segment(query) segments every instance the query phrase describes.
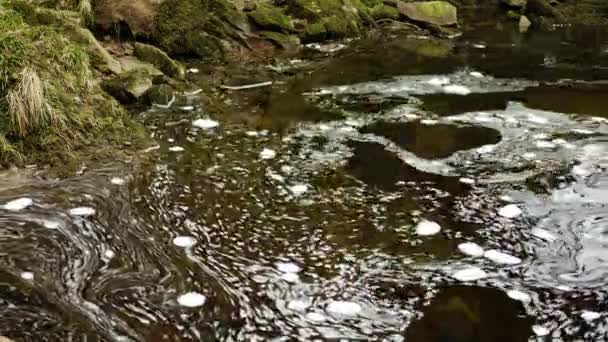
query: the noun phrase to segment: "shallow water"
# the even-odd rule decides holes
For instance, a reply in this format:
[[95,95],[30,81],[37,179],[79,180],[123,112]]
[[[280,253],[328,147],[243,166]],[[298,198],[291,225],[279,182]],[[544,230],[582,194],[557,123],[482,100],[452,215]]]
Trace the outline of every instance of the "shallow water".
[[[608,340],[605,298],[608,272],[608,173],[608,109],[602,88],[542,84],[563,78],[606,79],[608,37],[604,30],[570,29],[520,34],[510,29],[470,31],[455,41],[428,44],[417,39],[383,39],[380,50],[373,36],[325,58],[313,57],[288,75],[265,74],[283,82],[268,89],[226,94],[241,112],[233,117],[218,117],[204,109],[195,95],[184,96],[176,102],[195,110],[154,109],[141,115],[158,145],[138,167],[124,163],[88,167],[83,174],[63,180],[38,179],[34,175],[7,173],[0,178],[0,247],[3,263],[0,280],[0,334],[24,341],[334,341],[460,341]],[[216,124],[192,125],[194,119],[217,119]],[[264,105],[253,107],[252,97]]]

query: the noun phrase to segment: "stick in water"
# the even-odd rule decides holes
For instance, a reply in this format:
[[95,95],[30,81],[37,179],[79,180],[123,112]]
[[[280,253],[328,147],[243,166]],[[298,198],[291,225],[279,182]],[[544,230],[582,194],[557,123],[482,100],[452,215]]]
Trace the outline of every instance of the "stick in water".
[[221,85],[220,88],[230,90],[240,90],[256,88],[261,87],[269,86],[273,84],[273,82],[271,81],[266,81],[268,82],[264,82],[258,83],[245,85],[239,86],[235,86]]

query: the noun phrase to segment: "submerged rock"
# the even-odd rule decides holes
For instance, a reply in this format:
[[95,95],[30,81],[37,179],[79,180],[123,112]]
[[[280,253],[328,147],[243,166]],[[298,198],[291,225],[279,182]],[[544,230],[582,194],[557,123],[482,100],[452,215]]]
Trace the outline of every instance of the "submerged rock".
[[114,78],[101,82],[101,87],[108,93],[122,103],[126,103],[126,104],[135,102],[141,98],[152,86],[152,75],[147,70],[139,69],[113,77]]
[[156,104],[165,106],[169,104],[174,98],[174,89],[170,85],[166,84],[161,84],[159,85],[154,85],[147,91],[145,95],[147,103],[152,104]]
[[416,2],[408,3],[398,2],[397,7],[400,13],[404,16],[414,21],[432,24],[432,25],[445,26],[456,25],[458,22],[456,7],[445,1],[429,1],[427,2]]

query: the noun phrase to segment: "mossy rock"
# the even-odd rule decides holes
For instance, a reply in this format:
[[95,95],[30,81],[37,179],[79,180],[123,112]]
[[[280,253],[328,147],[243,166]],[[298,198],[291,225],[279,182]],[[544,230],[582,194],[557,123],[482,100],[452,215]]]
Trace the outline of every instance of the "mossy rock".
[[290,32],[294,31],[294,27],[289,17],[282,12],[279,8],[269,4],[263,3],[258,5],[256,9],[248,14],[248,15],[255,24],[263,29],[275,31]]
[[167,75],[175,78],[182,79],[185,77],[185,68],[183,65],[169,57],[165,52],[153,46],[146,44],[136,42],[134,45],[134,54],[141,60],[151,64]]
[[399,11],[394,7],[386,5],[381,4],[373,9],[372,13],[372,17],[376,20],[387,19],[398,19],[400,15]]
[[268,31],[264,31],[257,33],[262,37],[271,41],[281,48],[285,49],[289,49],[300,44],[300,41],[298,37],[293,35],[283,33]]
[[329,39],[342,38],[357,35],[359,32],[359,26],[357,20],[351,16],[334,15],[323,20],[324,21],[328,37]]
[[405,3],[399,2],[397,6],[400,13],[407,18],[414,21],[440,26],[445,26],[456,25],[458,22],[456,7],[446,1],[430,1],[426,2],[419,2]]
[[120,102],[126,104],[130,104],[135,102],[142,98],[142,96],[153,86],[152,79],[153,77],[147,69],[137,69],[132,71],[124,73],[113,78],[102,82],[101,87]]

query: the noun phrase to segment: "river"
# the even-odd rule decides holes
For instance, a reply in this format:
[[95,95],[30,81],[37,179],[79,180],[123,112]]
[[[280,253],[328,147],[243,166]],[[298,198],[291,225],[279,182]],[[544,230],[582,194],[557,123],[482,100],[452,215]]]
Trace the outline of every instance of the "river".
[[[60,180],[37,176],[35,170],[5,172],[0,178],[0,273],[0,334],[22,341],[598,341],[607,340],[608,219],[608,95],[608,30],[597,28],[566,27],[520,33],[513,27],[476,28],[449,42],[382,34],[317,51],[313,47],[296,59],[277,59],[264,68],[259,66],[223,71],[234,84],[274,81],[273,86],[217,93],[235,109],[233,115],[219,116],[204,106],[195,91],[179,97],[171,109],[153,108],[140,115],[158,146],[142,151],[143,160],[90,165],[72,177]],[[204,75],[190,74],[194,85]]]

